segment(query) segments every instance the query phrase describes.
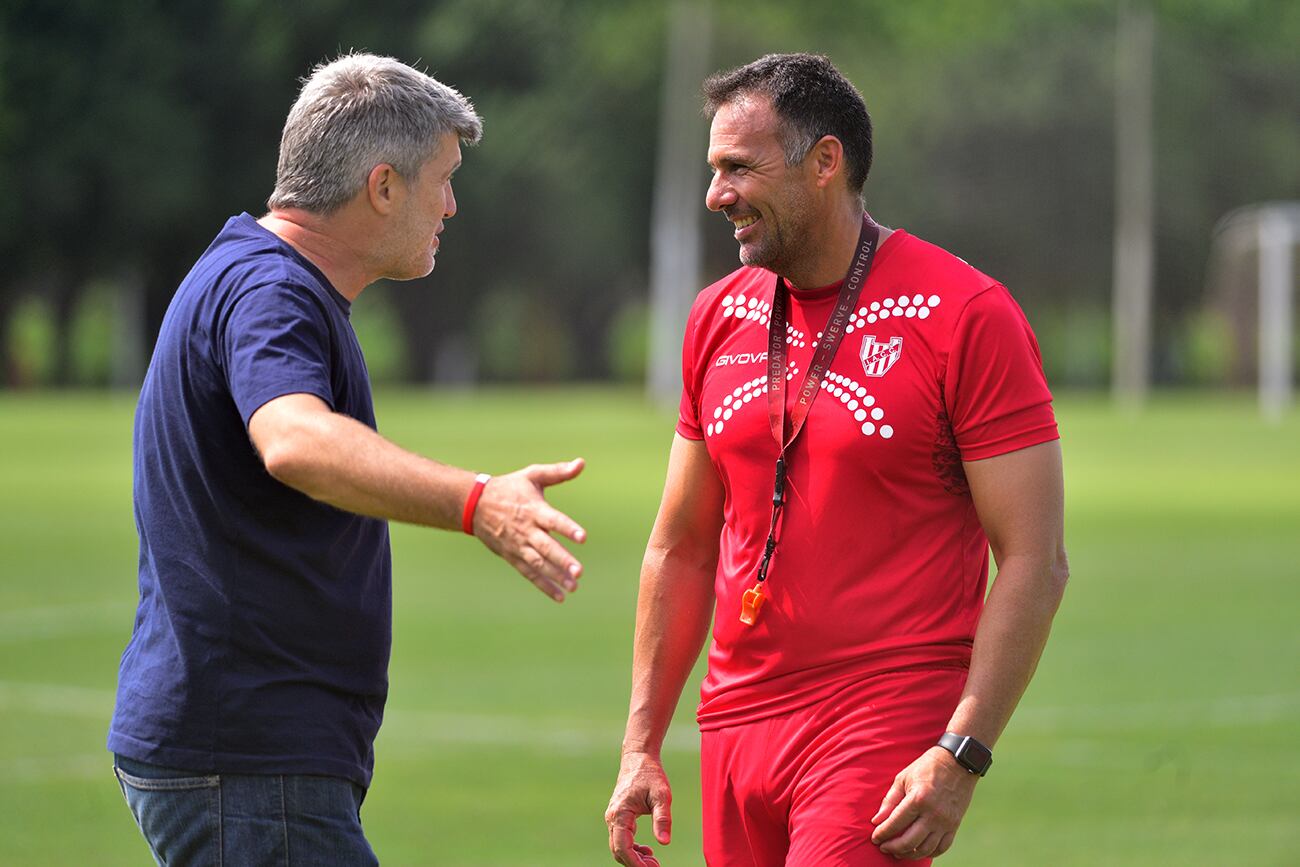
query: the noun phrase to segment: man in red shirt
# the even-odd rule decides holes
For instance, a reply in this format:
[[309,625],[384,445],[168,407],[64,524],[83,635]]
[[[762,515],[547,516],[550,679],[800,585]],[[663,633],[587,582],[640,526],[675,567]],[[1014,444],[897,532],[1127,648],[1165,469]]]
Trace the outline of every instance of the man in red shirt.
[[[638,606],[631,703],[619,778],[606,815],[612,854],[628,867],[658,865],[651,848],[634,842],[637,815],[652,814],[656,840],[669,842],[671,792],[659,755],[674,707],[713,620],[713,636],[699,710],[706,861],[711,865],[873,865],[931,858],[948,850],[996,742],[1032,675],[1065,586],[1062,475],[1057,431],[1036,340],[1007,289],[954,256],[902,230],[879,227],[863,210],[862,189],[871,161],[871,123],[858,91],[822,56],[771,55],[705,82],[712,123],[708,159],[714,175],[705,202],[732,222],[743,267],[703,291],[690,312],[683,348],[683,394],[663,499],[645,555]],[[990,544],[1000,573],[985,601]]]

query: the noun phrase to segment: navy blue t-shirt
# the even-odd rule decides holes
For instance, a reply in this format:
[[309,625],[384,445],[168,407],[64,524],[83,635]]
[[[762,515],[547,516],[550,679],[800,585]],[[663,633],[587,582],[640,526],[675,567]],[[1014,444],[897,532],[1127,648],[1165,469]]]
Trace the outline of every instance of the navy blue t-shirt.
[[122,657],[116,706],[108,738],[108,749],[139,761],[204,772],[320,774],[345,777],[366,787],[373,769],[373,745],[385,704],[391,635],[391,563],[387,522],[342,512],[285,486],[268,475],[247,434],[248,419],[266,402],[289,393],[308,393],[373,428],[375,423],[367,370],[348,317],[350,306],[316,267],[246,213],[229,221],[180,286],[165,316],[137,407],[134,440],[134,503],[140,543],[138,608],[132,637]]

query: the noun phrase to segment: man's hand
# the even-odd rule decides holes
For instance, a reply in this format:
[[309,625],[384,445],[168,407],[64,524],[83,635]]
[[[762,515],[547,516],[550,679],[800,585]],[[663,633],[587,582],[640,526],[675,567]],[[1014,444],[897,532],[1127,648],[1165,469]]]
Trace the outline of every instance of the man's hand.
[[616,862],[627,867],[659,867],[659,862],[655,857],[651,848],[634,842],[638,816],[650,814],[653,818],[654,837],[660,844],[668,845],[671,834],[671,789],[660,759],[656,756],[640,752],[630,752],[623,755],[618,779],[605,814],[605,821],[609,830],[609,846]]
[[583,566],[550,534],[557,533],[580,544],[586,539],[586,531],[570,518],[547,503],[544,497],[544,488],[575,478],[585,466],[581,458],[566,463],[529,466],[510,474],[494,477],[486,485],[474,513],[473,526],[475,535],[541,590],[558,602],[563,602],[567,592],[576,591]]
[[958,827],[970,803],[978,777],[962,768],[949,752],[940,747],[933,747],[897,775],[871,822],[877,826],[871,840],[886,854],[905,860],[917,860],[939,856],[951,847]]

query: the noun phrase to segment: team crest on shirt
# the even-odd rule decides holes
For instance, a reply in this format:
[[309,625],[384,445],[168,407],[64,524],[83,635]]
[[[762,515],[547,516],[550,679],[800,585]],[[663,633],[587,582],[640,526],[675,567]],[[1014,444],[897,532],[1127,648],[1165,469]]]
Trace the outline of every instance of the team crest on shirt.
[[902,338],[897,336],[889,338],[888,344],[877,343],[874,335],[865,335],[861,345],[860,356],[865,374],[871,377],[883,377],[901,357],[902,345]]

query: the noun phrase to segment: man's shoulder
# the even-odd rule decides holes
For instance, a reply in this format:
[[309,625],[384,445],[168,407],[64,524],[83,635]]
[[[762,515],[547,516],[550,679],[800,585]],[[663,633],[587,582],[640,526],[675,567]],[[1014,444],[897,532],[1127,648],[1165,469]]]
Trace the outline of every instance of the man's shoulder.
[[245,285],[286,284],[315,288],[321,281],[290,247],[275,235],[263,228],[246,213],[229,220],[198,262],[219,277]]
[[276,296],[285,294],[318,307],[328,316],[330,291],[327,282],[276,236],[260,227],[252,218],[245,214],[230,219],[195,263],[178,290],[176,302],[193,308],[196,313],[224,319],[234,307],[253,297],[274,304]]
[[[995,285],[1000,282],[972,265],[962,257],[938,245],[903,230],[896,230],[889,240],[898,242],[888,259],[890,272],[904,277],[909,283],[925,283],[945,290],[951,295],[964,295],[971,297]],[[882,253],[890,248],[884,247]]]

